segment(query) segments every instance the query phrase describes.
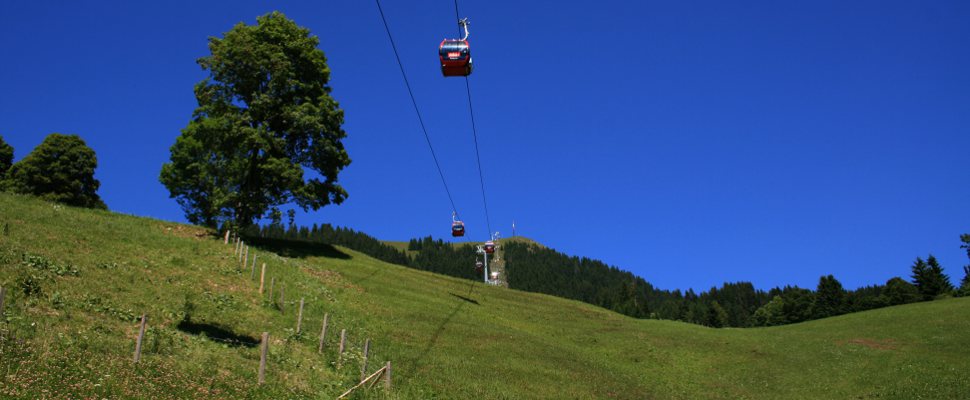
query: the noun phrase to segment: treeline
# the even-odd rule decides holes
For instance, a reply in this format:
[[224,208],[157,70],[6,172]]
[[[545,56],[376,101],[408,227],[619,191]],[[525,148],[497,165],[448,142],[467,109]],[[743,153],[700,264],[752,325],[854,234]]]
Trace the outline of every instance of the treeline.
[[474,269],[475,247],[471,245],[455,246],[440,239],[436,240],[430,236],[420,239],[411,239],[407,247],[411,255],[364,233],[349,228],[337,227],[328,224],[297,227],[291,223],[286,229],[280,222],[274,222],[267,225],[259,226],[255,225],[242,231],[245,236],[275,239],[296,240],[314,243],[322,243],[346,247],[386,262],[446,275],[477,280],[479,275]]
[[475,271],[474,262],[477,256],[475,246],[469,244],[461,245],[454,245],[441,239],[436,240],[430,236],[420,239],[410,239],[407,249],[413,254],[408,265],[413,268],[466,279],[477,280],[481,279],[481,275]]
[[[714,327],[745,327],[781,325],[889,306],[936,299],[942,296],[970,296],[970,266],[963,267],[965,275],[958,288],[953,286],[935,257],[919,258],[913,263],[911,281],[895,276],[885,283],[846,290],[833,275],[822,276],[814,289],[787,286],[764,290],[756,289],[751,282],[726,283],[702,292],[660,289],[632,273],[590,258],[569,256],[554,250],[526,242],[506,241],[502,246],[506,275],[510,288],[582,301],[636,318],[676,320]],[[477,256],[474,245],[457,245],[430,237],[410,240],[405,253],[364,233],[327,224],[299,228],[292,224],[287,228],[275,222],[247,233],[270,238],[308,241],[344,246],[387,262],[427,271],[473,280],[481,279],[473,267]],[[970,259],[970,235],[962,235],[961,239]]]
[[294,240],[343,246],[358,251],[385,262],[402,265],[408,265],[409,259],[406,254],[364,233],[349,228],[335,227],[329,224],[319,225],[315,224],[310,227],[298,227],[292,223],[285,229],[281,223],[273,223],[262,226],[254,225],[242,231],[244,236],[256,236],[264,238]]
[[[963,267],[965,275],[958,289],[953,286],[935,257],[917,258],[912,267],[912,283],[896,276],[885,283],[847,291],[833,275],[821,276],[815,290],[793,286],[779,287],[766,291],[756,289],[750,282],[726,283],[703,292],[658,289],[642,278],[599,261],[583,257],[570,256],[532,244],[510,242],[503,245],[507,277],[511,288],[554,295],[586,302],[634,317],[676,320],[714,327],[743,327],[781,325],[889,306],[936,299],[942,296],[970,296],[970,266]],[[970,235],[962,235],[961,240],[970,258]]]

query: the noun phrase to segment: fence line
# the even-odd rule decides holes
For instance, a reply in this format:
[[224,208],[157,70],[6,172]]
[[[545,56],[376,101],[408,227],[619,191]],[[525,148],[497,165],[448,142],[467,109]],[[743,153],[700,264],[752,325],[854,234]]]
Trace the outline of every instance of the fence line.
[[[366,384],[368,389],[382,380],[387,391],[391,388],[392,363],[388,360],[383,367],[366,377],[370,355],[371,339],[367,338],[363,344],[360,372],[360,382],[337,398],[342,399]],[[233,255],[237,256],[243,268],[249,264],[249,248],[241,237],[227,230],[223,237],[223,244],[228,245],[233,238]],[[260,359],[257,382],[260,385],[264,385],[268,358],[269,332],[262,332],[260,344]],[[147,314],[143,314],[136,343],[134,362],[139,363],[142,345],[147,323]],[[318,353],[323,354],[326,343],[326,336],[330,323],[330,313],[324,313],[318,345]],[[344,354],[348,350],[347,334],[347,328],[340,330],[337,366],[339,370]],[[296,323],[296,334],[300,335],[302,331],[302,322],[305,305],[305,298],[301,296]],[[263,262],[260,270],[259,283],[259,294],[264,295],[267,264]],[[285,314],[285,285],[281,282],[279,290],[279,301],[277,305],[282,314]],[[276,278],[275,276],[271,278],[268,296],[272,303],[276,303],[274,297]],[[250,267],[251,279],[255,279],[257,260],[258,255],[254,253]],[[6,289],[0,286],[0,316],[4,310],[4,300]],[[217,341],[236,342],[229,340],[219,340]],[[217,338],[208,338],[213,340]]]

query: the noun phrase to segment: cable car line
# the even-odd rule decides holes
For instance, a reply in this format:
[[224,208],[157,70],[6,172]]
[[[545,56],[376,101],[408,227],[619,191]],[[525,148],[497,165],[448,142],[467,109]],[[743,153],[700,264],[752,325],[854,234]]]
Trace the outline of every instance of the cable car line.
[[[479,147],[477,136],[477,130],[475,122],[469,79],[466,74],[465,79],[467,96],[472,130],[475,147],[477,163],[480,181],[483,203],[486,219],[486,226],[488,229],[488,238],[491,240],[493,232],[490,226],[490,219],[486,197],[483,173]],[[455,12],[456,18],[461,22],[458,4],[458,0],[454,0]],[[459,34],[460,36],[462,27],[465,27],[467,35],[467,27],[463,24],[459,24]]]
[[[488,233],[488,239],[483,246],[479,246],[479,251],[485,257],[495,252],[495,246],[494,242],[496,233],[491,232],[490,218],[484,182],[484,177],[477,134],[477,127],[475,123],[472,99],[468,77],[472,69],[472,60],[467,40],[468,36],[468,25],[467,20],[459,19],[459,37],[464,29],[465,36],[460,39],[444,39],[439,47],[439,55],[443,76],[465,76],[466,92],[469,108],[470,119],[475,147],[477,164]],[[411,100],[420,125],[453,211],[452,226],[452,237],[464,237],[465,229],[464,224],[460,219],[455,204],[440,163],[435,152],[428,132],[398,51],[381,5],[379,0],[375,0],[382,21]],[[456,17],[459,12],[457,0],[455,0]],[[485,280],[489,283],[489,278],[486,273]]]
[[405,71],[390,30],[384,14],[379,0],[375,0],[383,23],[405,83],[427,143],[448,198],[453,210],[454,215],[457,217],[458,213],[440,164],[433,147],[431,141],[411,87],[406,75]]
[[486,196],[483,174],[476,128],[470,90],[470,85],[467,77],[465,77],[466,89],[468,96],[468,101],[473,135],[475,146],[478,169],[484,209],[486,218],[486,225],[488,229],[489,237],[491,237],[493,231],[491,230],[489,213]]
[[[488,255],[494,253],[496,248],[495,241],[497,238],[497,232],[493,232],[491,229],[484,179],[479,146],[477,136],[477,128],[475,122],[473,106],[468,76],[471,72],[471,60],[470,49],[468,49],[468,66],[467,73],[464,73],[470,118],[476,154],[476,158],[480,181],[483,203],[488,231],[488,239],[483,245],[478,247],[480,253],[482,253],[484,264],[484,278],[486,283],[495,283],[490,278],[488,271]],[[461,34],[461,29],[465,30],[464,44],[467,46],[467,36],[468,31],[467,26],[467,20],[460,19],[460,14],[458,4],[458,0],[454,0],[455,12],[456,17],[459,21],[459,37]],[[478,263],[476,259],[476,269],[481,268]],[[448,72],[444,74],[448,77]]]

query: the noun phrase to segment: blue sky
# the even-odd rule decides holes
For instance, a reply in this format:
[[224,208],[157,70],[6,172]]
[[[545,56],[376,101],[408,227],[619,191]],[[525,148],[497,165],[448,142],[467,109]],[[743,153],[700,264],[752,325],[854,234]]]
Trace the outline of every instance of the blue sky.
[[[914,257],[935,254],[956,283],[967,260],[957,236],[970,230],[970,3],[963,1],[815,1],[797,2],[649,1],[462,1],[462,15],[470,17],[472,51],[477,65],[471,81],[492,227],[508,236],[513,219],[520,233],[570,254],[593,257],[634,272],[662,288],[705,289],[726,281],[748,280],[761,288],[790,284],[814,287],[820,275],[832,273],[849,288],[907,275]],[[345,204],[298,217],[298,223],[328,222],[353,227],[387,240],[447,235],[451,210],[413,112],[374,2],[345,0],[328,2],[4,2],[0,7],[0,133],[21,159],[50,132],[77,133],[98,153],[102,197],[113,211],[183,222],[181,210],[158,180],[159,169],[196,105],[191,87],[206,76],[194,61],[207,53],[207,38],[277,9],[318,35],[331,67],[333,94],[346,112],[346,145],[353,162],[339,177],[350,195]],[[442,78],[436,64],[436,45],[456,32],[452,1],[386,0],[382,3],[456,202],[472,237],[482,241],[486,232],[463,80]]]

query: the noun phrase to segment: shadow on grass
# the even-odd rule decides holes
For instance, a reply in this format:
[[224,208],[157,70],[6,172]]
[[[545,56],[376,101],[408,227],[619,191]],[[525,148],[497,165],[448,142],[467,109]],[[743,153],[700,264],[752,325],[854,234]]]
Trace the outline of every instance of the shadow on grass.
[[441,335],[446,329],[447,326],[462,309],[466,303],[478,304],[478,302],[468,297],[466,297],[471,295],[474,290],[476,282],[474,281],[469,283],[469,288],[467,296],[458,295],[448,292],[453,296],[463,300],[463,302],[458,303],[442,321],[435,330],[435,331],[419,355],[410,362],[416,369],[420,367],[426,356],[436,347]]
[[177,325],[177,329],[183,332],[194,335],[204,335],[209,339],[235,347],[242,347],[253,348],[259,345],[259,339],[252,337],[238,334],[224,327],[218,325],[188,321],[182,321]]
[[459,295],[449,292],[450,295],[454,297],[458,298],[466,302],[471,303],[476,305],[480,305],[478,301],[464,296]]
[[344,253],[333,246],[325,243],[297,240],[251,237],[244,238],[246,243],[266,251],[272,252],[283,257],[297,258],[318,257],[345,259],[351,258],[348,254]]
[[357,281],[352,281],[355,285],[360,285],[374,277],[380,273],[383,273],[386,269],[382,268],[377,267],[379,268],[374,268],[371,272]]

